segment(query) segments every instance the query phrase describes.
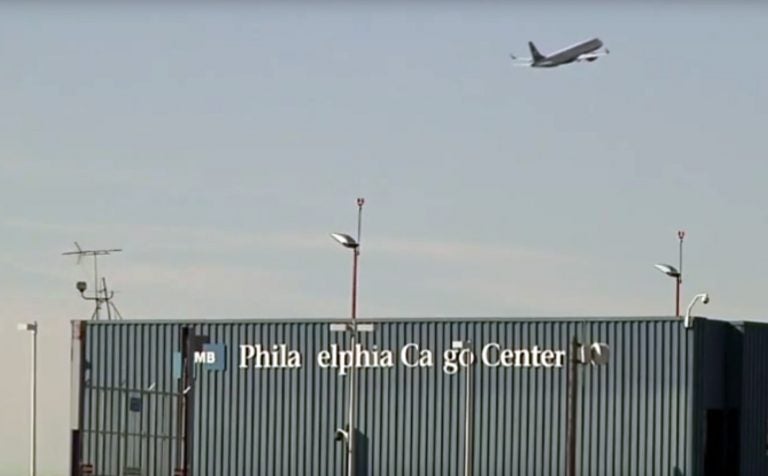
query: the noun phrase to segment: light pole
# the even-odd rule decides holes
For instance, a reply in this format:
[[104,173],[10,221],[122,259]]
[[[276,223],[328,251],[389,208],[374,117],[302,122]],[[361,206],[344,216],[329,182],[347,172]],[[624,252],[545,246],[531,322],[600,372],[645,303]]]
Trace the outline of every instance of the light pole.
[[357,198],[358,212],[357,240],[349,235],[338,233],[331,233],[331,237],[343,246],[353,250],[353,263],[352,296],[351,315],[352,325],[350,343],[352,354],[352,363],[349,374],[348,424],[347,435],[347,476],[354,476],[355,472],[355,432],[354,417],[356,409],[356,368],[357,364],[355,356],[355,350],[357,334],[358,330],[357,325],[357,287],[358,259],[360,252],[360,244],[362,209],[364,202],[364,198]]
[[683,265],[683,241],[686,233],[682,229],[677,234],[679,242],[679,258],[678,269],[668,264],[659,263],[654,265],[659,270],[669,276],[675,278],[676,282],[676,307],[675,316],[680,318],[680,295],[682,279]]
[[37,372],[37,339],[38,325],[36,321],[31,323],[24,323],[18,324],[18,330],[31,332],[32,338],[31,382],[30,411],[31,412],[30,433],[30,476],[36,476],[36,406],[37,394],[36,390]]

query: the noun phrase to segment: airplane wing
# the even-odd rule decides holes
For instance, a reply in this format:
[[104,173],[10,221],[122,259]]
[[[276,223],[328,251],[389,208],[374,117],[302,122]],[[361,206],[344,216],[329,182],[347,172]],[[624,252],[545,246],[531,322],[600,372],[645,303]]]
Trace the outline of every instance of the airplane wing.
[[575,59],[578,61],[593,61],[599,58],[599,57],[608,55],[610,53],[608,49],[605,49],[605,50],[601,52],[597,52],[587,53],[580,55]]

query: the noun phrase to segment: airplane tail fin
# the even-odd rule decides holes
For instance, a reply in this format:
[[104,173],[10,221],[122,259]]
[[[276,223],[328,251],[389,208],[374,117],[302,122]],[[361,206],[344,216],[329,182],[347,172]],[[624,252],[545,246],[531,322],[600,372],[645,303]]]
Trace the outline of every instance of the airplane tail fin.
[[540,53],[532,41],[528,42],[532,58],[535,61],[539,61],[545,58],[545,56]]

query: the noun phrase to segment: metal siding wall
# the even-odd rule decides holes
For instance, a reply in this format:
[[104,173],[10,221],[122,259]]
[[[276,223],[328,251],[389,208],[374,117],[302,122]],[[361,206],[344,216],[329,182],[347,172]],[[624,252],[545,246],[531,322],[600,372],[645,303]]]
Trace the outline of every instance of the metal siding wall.
[[743,376],[741,413],[742,417],[741,434],[741,476],[763,476],[768,474],[768,325],[762,324],[748,323],[744,325],[743,356]]
[[579,398],[581,404],[579,446],[577,457],[580,473],[586,475],[664,475],[689,474],[691,449],[687,439],[692,414],[690,389],[692,385],[693,372],[690,364],[693,355],[690,335],[677,321],[635,322],[592,322],[569,330],[578,332],[584,342],[608,342],[612,349],[611,362],[606,366],[582,368]]
[[[694,474],[704,474],[708,438],[713,436],[707,427],[707,414],[709,410],[740,409],[740,391],[742,375],[741,366],[742,353],[741,332],[728,322],[703,319],[696,319],[694,323],[695,333],[695,351],[694,363],[695,369],[693,415],[693,438],[692,445],[694,457],[693,464]],[[748,416],[742,411],[743,418]],[[739,472],[734,468],[734,474]]]
[[[181,328],[186,325],[226,346],[226,370],[217,372],[197,365],[194,389],[194,476],[276,475],[344,475],[345,455],[343,444],[334,440],[334,431],[346,422],[347,376],[337,376],[337,369],[319,369],[316,353],[335,344],[346,350],[349,341],[345,333],[330,333],[327,321],[138,323],[134,322],[88,323],[85,355],[90,365],[84,412],[84,460],[95,464],[99,475],[118,475],[129,465],[140,465],[144,475],[171,474],[174,467],[177,415],[177,384],[171,373],[173,353],[179,351]],[[486,343],[498,342],[505,348],[533,348],[566,350],[574,332],[582,342],[605,342],[611,346],[611,361],[606,367],[580,367],[578,467],[582,475],[692,475],[691,443],[693,332],[685,330],[679,321],[665,320],[580,321],[460,320],[434,321],[405,320],[375,322],[375,332],[360,334],[365,349],[390,349],[394,352],[395,367],[358,370],[358,427],[363,435],[365,476],[458,476],[464,473],[465,368],[452,375],[442,372],[443,354],[454,340],[470,340],[477,354]],[[473,371],[473,467],[475,475],[561,475],[565,469],[567,368],[493,368],[475,364]],[[238,369],[239,344],[261,344],[264,348],[282,343],[302,353],[302,369]],[[400,363],[400,349],[409,342],[433,351],[433,368],[407,368]],[[131,396],[140,395],[144,403],[140,412],[129,412],[128,403]],[[108,392],[93,386],[116,388]]]

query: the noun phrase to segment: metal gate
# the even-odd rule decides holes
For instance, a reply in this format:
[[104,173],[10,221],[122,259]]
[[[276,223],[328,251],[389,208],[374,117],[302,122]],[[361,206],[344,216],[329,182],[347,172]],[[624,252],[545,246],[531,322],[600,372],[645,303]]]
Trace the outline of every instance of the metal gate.
[[158,391],[152,388],[146,389],[116,388],[85,385],[83,396],[88,410],[83,414],[81,469],[81,474],[92,474],[96,476],[150,476],[173,475],[177,464],[180,443],[179,432],[179,404],[183,397],[179,393]]

